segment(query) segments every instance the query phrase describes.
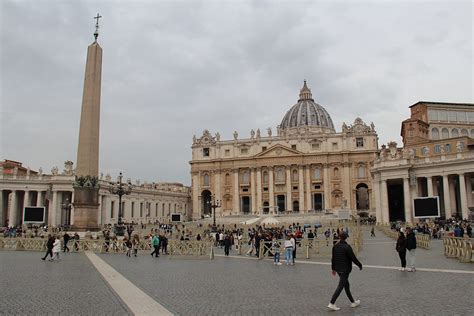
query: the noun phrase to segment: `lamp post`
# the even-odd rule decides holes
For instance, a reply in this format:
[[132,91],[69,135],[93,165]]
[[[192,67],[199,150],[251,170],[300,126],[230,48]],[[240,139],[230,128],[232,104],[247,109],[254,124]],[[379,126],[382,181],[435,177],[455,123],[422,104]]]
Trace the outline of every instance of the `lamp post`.
[[64,223],[63,221],[64,226],[68,229],[71,223],[70,222],[70,213],[72,208],[72,204],[70,202],[68,198],[66,198],[65,203],[61,205],[63,210],[64,210]]
[[118,236],[123,236],[124,234],[124,227],[122,217],[123,217],[122,202],[122,196],[130,194],[132,190],[132,186],[130,182],[124,184],[122,181],[123,175],[122,177],[122,172],[120,172],[117,182],[110,182],[110,186],[109,190],[111,194],[118,195],[119,197],[119,204],[118,223],[115,227],[115,231]]
[[216,218],[215,219],[216,213],[216,208],[221,207],[221,201],[219,200],[215,200],[215,195],[212,195],[212,201],[208,201],[209,205],[213,211],[213,219],[212,232],[216,232],[217,231]]

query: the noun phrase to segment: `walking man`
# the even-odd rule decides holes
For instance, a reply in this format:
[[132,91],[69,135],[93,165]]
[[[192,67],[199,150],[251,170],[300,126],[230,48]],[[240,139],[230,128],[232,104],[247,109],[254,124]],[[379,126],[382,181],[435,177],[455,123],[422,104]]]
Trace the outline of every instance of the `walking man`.
[[351,307],[355,308],[360,305],[360,300],[354,300],[350,291],[349,275],[352,270],[352,263],[356,264],[362,271],[362,265],[355,255],[350,245],[346,243],[347,235],[343,230],[339,236],[339,241],[334,246],[332,250],[332,275],[338,274],[340,279],[338,286],[334,293],[327,308],[336,311],[341,309],[335,305],[335,303],[343,288],[351,303]]
[[152,239],[152,245],[154,249],[154,250],[151,254],[152,258],[155,253],[155,257],[159,257],[159,243],[160,243],[158,235],[155,233]]
[[50,255],[50,260],[53,259],[53,253],[52,251],[54,246],[55,238],[50,235],[52,234],[49,234],[48,237],[47,245],[47,250],[45,256],[41,258],[43,261],[48,257],[46,256]]
[[416,236],[411,228],[407,228],[406,244],[406,248],[408,251],[408,264],[409,268],[406,270],[409,272],[414,272],[416,271],[415,264],[415,252],[417,244],[416,240]]
[[71,238],[67,232],[63,235],[63,244],[64,242],[63,248],[63,252],[69,252],[70,250],[68,246],[67,245],[69,241]]

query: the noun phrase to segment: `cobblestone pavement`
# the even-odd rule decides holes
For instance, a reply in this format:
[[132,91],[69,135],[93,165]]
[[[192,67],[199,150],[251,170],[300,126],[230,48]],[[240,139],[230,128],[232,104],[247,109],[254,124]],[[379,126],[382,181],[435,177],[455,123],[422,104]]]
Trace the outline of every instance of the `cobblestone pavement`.
[[51,315],[60,313],[64,315],[125,315],[129,313],[128,309],[103,280],[100,275],[93,267],[89,260],[82,254],[65,254],[59,262],[51,262],[39,260],[45,254],[38,252],[8,251],[0,251],[0,315]]
[[[378,232],[376,238],[369,238],[366,231],[364,249],[358,256],[364,265],[374,265],[360,271],[355,267],[350,278],[353,296],[361,299],[361,306],[353,310],[343,291],[336,304],[342,309],[337,312],[329,312],[326,307],[339,279],[330,275],[329,258],[315,258],[309,261],[302,260],[294,266],[274,266],[270,260],[258,260],[243,256],[224,257],[216,256],[215,260],[170,258],[164,255],[154,259],[145,251],[136,258],[117,254],[104,254],[98,255],[125,277],[173,313],[179,315],[393,315],[471,315],[474,298],[474,264],[462,264],[453,259],[444,258],[440,242],[428,251],[419,249],[417,253],[417,268],[443,269],[438,271],[420,271],[410,273],[384,267],[399,267],[399,260],[394,248],[394,241]],[[11,314],[49,314],[61,312],[65,314],[112,314],[117,315],[130,313],[105,282],[83,254],[66,254],[61,262],[41,262],[39,252],[0,252],[0,272],[3,290],[0,299],[0,313]],[[442,272],[447,270],[464,270],[464,273]],[[48,288],[48,295],[43,295]]]

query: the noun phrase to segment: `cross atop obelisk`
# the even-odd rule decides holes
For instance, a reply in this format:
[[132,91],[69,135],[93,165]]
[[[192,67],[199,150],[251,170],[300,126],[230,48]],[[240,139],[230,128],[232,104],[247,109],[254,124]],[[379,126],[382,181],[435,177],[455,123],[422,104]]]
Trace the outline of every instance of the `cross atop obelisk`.
[[99,34],[98,32],[99,26],[99,19],[103,17],[99,15],[99,13],[96,14],[98,15],[93,18],[96,19],[96,23],[95,27],[96,27],[94,34],[95,40],[96,42]]

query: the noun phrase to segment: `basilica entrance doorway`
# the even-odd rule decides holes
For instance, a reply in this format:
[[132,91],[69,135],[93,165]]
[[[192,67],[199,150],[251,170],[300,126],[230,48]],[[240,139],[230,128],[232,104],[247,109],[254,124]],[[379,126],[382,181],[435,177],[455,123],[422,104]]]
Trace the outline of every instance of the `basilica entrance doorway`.
[[250,201],[250,197],[248,196],[244,196],[241,198],[242,212],[245,214],[249,214],[251,211]]
[[269,202],[265,201],[264,203],[263,201],[263,214],[268,214],[269,212]]
[[286,211],[285,204],[286,206],[285,200],[286,202],[285,195],[277,195],[277,199],[276,204],[278,208],[278,212],[282,212]]
[[201,194],[201,203],[202,215],[204,216],[209,215],[210,217],[211,213],[211,192],[208,190],[203,190]]
[[388,205],[389,203],[389,221],[391,222],[400,220],[401,221],[405,221],[404,197],[403,190],[403,183],[401,179],[400,180],[396,180],[389,182],[387,180]]
[[299,212],[299,201],[293,201],[293,210],[291,211],[295,212]]
[[323,208],[323,197],[322,193],[315,193],[313,196],[313,200],[314,210],[319,211],[321,211]]

